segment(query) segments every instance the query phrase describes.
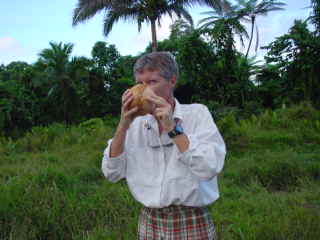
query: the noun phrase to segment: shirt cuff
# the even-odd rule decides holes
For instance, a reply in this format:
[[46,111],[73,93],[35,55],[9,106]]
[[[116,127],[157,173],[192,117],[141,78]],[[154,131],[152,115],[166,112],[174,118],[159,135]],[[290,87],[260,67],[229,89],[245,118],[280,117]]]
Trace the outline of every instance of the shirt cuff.
[[187,135],[189,141],[189,145],[187,150],[186,151],[182,153],[178,151],[178,159],[184,163],[188,166],[190,166],[192,158],[192,154],[196,149],[200,143],[198,139],[193,135]]
[[119,155],[120,156],[114,157],[109,157],[109,161],[108,166],[110,169],[115,169],[121,167],[125,158],[125,154],[124,152]]
[[111,145],[111,141],[109,141],[108,146],[104,153],[105,158],[108,159],[107,162],[107,167],[110,169],[115,169],[121,167],[125,158],[125,151],[124,151],[119,155],[116,157],[110,157]]

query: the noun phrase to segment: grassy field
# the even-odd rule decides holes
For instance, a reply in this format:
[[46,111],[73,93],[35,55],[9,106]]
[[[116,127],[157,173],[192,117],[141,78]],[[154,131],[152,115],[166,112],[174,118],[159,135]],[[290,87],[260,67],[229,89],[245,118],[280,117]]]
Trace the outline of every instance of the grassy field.
[[[41,239],[85,239],[89,240],[108,239],[135,239],[138,213],[141,206],[133,199],[128,190],[125,181],[113,185],[105,180],[100,169],[103,149],[105,148],[107,139],[113,135],[116,120],[108,119],[92,119],[77,126],[67,127],[60,124],[54,124],[48,127],[37,127],[18,140],[0,138],[0,239],[28,240]],[[234,240],[238,239],[281,240],[320,240],[320,113],[307,105],[301,105],[293,108],[275,111],[267,111],[257,117],[253,116],[249,119],[238,121],[231,114],[219,119],[217,123],[227,144],[228,152],[223,172],[219,178],[221,198],[209,208],[218,231],[219,239]]]

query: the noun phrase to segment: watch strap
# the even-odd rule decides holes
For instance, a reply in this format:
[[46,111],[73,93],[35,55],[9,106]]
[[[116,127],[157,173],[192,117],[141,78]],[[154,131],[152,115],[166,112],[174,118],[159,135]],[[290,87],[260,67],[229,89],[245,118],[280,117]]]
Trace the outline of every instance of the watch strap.
[[179,135],[182,134],[183,134],[183,129],[180,124],[177,123],[174,128],[174,129],[168,132],[168,136],[171,138],[175,138],[174,137]]

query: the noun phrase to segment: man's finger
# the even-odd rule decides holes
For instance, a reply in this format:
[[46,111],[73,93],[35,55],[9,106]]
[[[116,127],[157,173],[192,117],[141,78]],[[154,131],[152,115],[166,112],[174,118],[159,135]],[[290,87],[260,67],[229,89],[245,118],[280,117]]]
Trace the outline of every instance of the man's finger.
[[138,111],[138,107],[135,107],[133,108],[128,111],[127,111],[126,115],[127,113],[127,116],[129,116],[133,114]]
[[169,117],[169,115],[167,111],[163,110],[158,110],[153,114],[157,117],[161,117],[159,116],[164,117]]
[[124,101],[122,106],[123,106],[124,109],[127,109],[131,103],[133,99],[133,96],[128,96],[128,98]]
[[128,88],[122,95],[122,98],[126,96],[130,91]]
[[130,91],[126,92],[122,97],[122,102],[125,102],[131,95],[132,97],[132,92]]
[[163,107],[167,106],[168,103],[162,98],[161,97],[147,96],[146,95],[146,99],[152,102],[153,103],[154,103],[158,106]]

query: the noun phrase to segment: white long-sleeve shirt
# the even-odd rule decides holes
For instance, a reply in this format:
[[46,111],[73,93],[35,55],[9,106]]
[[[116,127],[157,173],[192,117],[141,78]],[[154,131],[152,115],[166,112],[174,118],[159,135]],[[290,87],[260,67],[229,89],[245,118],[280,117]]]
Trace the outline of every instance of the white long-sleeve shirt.
[[213,202],[219,198],[219,193],[217,181],[217,176],[223,168],[226,151],[225,143],[218,130],[209,111],[205,105],[199,104],[181,104],[175,99],[174,118],[179,120],[189,140],[189,149],[181,154],[178,148],[165,132],[159,137],[158,123],[152,115],[137,117],[132,123],[127,132],[124,149],[123,153],[117,157],[110,158],[110,148],[112,139],[108,140],[108,145],[104,152],[102,163],[102,170],[106,178],[113,182],[116,182],[125,177],[129,188],[135,199],[147,207],[160,208],[172,205],[197,206],[204,206]]

